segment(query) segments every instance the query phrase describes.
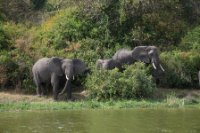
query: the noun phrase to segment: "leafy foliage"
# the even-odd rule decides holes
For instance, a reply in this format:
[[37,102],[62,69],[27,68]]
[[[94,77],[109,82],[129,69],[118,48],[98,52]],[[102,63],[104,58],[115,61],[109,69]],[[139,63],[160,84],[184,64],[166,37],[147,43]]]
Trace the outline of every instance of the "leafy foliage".
[[174,51],[170,52],[162,53],[161,57],[165,65],[166,69],[165,75],[161,81],[163,86],[174,87],[197,87],[198,85],[198,78],[197,74],[200,68],[200,57],[199,53],[193,52],[185,52],[177,51]]
[[33,7],[33,9],[37,10],[42,8],[42,6],[43,8],[47,0],[30,0],[31,3]]
[[192,30],[188,32],[184,38],[182,38],[182,40],[180,44],[181,49],[186,51],[187,50],[189,49],[195,51],[193,52],[198,51],[200,50],[200,26],[198,26]]
[[155,85],[152,81],[152,77],[148,74],[148,69],[146,69],[142,63],[137,63],[134,65],[126,67],[128,68],[122,73],[120,72],[116,69],[109,71],[101,70],[103,71],[96,71],[91,74],[88,78],[86,83],[86,87],[89,89],[89,93],[90,97],[98,100],[125,99],[146,98],[147,98],[152,96],[155,89],[156,89]]
[[6,34],[1,23],[0,24],[0,50],[7,49],[8,49],[10,40],[9,36]]

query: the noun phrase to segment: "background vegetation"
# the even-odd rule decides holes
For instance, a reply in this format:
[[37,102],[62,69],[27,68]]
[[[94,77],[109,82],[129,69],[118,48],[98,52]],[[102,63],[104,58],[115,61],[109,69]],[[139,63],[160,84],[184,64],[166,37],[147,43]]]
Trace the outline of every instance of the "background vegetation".
[[[193,88],[198,86],[197,71],[200,70],[200,11],[200,2],[195,0],[103,0],[99,1],[89,0],[23,0],[0,0],[0,85],[2,90],[10,88],[29,93],[34,92],[34,87],[32,79],[31,68],[33,64],[38,58],[56,56],[67,58],[79,58],[83,60],[93,69],[93,73],[82,83],[91,93],[91,97],[99,99],[125,99],[146,97],[150,96],[155,88],[155,82],[152,82],[148,69],[143,66],[135,65],[128,67],[124,73],[120,73],[116,70],[110,71],[95,71],[95,61],[100,58],[110,58],[118,49],[126,47],[131,49],[139,45],[156,45],[160,50],[162,63],[166,70],[165,73],[160,74],[159,87]],[[106,88],[106,92],[101,90]]]

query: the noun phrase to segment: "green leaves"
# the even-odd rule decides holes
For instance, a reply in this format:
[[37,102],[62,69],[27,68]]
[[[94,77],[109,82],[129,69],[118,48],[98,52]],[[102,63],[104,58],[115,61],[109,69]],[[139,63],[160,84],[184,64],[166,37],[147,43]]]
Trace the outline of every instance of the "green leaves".
[[152,96],[154,91],[156,88],[155,83],[152,82],[152,78],[149,74],[148,69],[144,67],[144,64],[140,63],[136,63],[136,64],[129,66],[127,66],[125,71],[123,73],[119,72],[118,73],[118,69],[109,70],[109,71],[104,70],[96,71],[93,72],[92,75],[88,76],[86,84],[87,89],[89,90],[89,94],[92,99],[100,100],[125,99],[134,99],[147,98]]

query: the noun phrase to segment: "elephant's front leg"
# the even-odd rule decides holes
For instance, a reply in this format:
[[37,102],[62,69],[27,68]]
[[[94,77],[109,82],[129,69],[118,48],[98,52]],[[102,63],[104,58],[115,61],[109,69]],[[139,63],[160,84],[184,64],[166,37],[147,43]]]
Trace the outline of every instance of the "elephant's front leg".
[[71,81],[69,78],[66,82],[66,83],[63,89],[59,94],[60,95],[65,94],[63,93],[67,92],[67,98],[70,100],[72,100],[72,96],[71,92],[72,94],[71,87]]
[[53,88],[53,98],[56,102],[58,100],[58,96],[59,84],[59,79],[56,75],[52,75],[51,79],[51,83]]
[[70,79],[67,83],[67,98],[70,100],[72,100],[72,92],[71,85],[71,81]]

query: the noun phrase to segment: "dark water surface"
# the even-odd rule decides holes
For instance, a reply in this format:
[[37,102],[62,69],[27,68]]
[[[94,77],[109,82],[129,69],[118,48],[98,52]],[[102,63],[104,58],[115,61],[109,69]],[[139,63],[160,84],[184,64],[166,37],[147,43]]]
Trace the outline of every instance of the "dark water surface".
[[127,110],[124,109],[120,110],[76,110],[54,111],[39,111],[7,112],[0,112],[0,133],[200,133],[200,110],[196,109],[172,109],[168,110],[162,109],[129,109]]

